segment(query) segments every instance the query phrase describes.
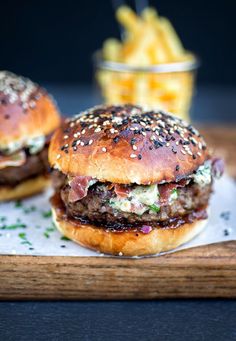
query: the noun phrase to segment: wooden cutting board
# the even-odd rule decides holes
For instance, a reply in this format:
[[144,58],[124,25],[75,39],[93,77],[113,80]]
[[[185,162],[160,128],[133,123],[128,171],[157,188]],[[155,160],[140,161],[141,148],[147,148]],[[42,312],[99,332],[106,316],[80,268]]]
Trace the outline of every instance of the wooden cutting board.
[[[139,259],[106,258],[100,257],[59,257],[25,256],[0,256],[0,300],[10,299],[14,300],[19,299],[139,299],[172,298],[220,297],[231,298],[236,297],[236,242],[229,242],[190,249],[159,257]],[[215,149],[215,153],[225,158],[228,172],[236,178],[236,127],[213,127],[209,126],[201,130],[210,145]]]

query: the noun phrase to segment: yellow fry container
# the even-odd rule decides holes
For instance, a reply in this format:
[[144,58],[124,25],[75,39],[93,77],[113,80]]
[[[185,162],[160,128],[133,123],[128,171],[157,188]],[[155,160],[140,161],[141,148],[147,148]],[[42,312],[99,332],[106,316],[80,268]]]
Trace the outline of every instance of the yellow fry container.
[[95,77],[99,85],[104,101],[108,104],[122,104],[127,103],[132,104],[143,105],[147,108],[154,109],[164,109],[187,121],[190,121],[189,111],[194,91],[196,71],[199,65],[199,60],[195,57],[184,61],[165,64],[153,65],[146,67],[135,67],[122,63],[102,60],[100,51],[94,55],[95,69]]

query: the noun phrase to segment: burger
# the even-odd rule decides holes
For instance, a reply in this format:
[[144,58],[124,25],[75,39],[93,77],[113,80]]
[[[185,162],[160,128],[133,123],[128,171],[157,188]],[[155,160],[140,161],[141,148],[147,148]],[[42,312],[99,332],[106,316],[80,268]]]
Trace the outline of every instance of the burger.
[[0,71],[0,201],[16,199],[32,195],[43,190],[49,184],[47,152],[49,140],[52,133],[60,124],[60,117],[58,111],[54,102],[44,89],[38,85],[27,79],[6,71]]
[[49,149],[49,161],[53,170],[52,174],[55,193],[51,200],[54,222],[63,235],[84,246],[105,253],[132,256],[155,254],[173,249],[188,241],[198,234],[206,224],[208,215],[207,210],[212,187],[213,177],[222,173],[222,161],[212,158],[204,140],[197,130],[187,123],[163,111],[148,111],[138,106],[125,105],[123,106],[101,106],[92,108],[66,121],[63,126],[56,131],[52,138]]

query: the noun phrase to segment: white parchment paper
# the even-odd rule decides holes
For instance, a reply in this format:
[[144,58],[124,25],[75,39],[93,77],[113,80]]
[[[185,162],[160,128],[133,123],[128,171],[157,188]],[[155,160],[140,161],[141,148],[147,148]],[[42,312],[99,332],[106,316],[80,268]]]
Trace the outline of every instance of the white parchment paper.
[[[50,190],[45,193],[32,198],[16,202],[0,204],[0,254],[34,255],[57,256],[104,256],[102,254],[86,249],[73,242],[62,237],[53,225],[51,217],[49,199],[51,192]],[[191,241],[180,247],[176,250],[225,241],[236,240],[236,181],[225,174],[220,180],[215,181],[214,188],[214,193],[212,196],[210,206],[210,218],[205,230]]]

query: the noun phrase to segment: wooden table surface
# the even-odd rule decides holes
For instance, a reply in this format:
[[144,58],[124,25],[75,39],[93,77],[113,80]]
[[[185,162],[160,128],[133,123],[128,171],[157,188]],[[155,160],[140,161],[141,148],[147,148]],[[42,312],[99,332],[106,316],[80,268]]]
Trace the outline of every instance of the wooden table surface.
[[[228,298],[236,297],[236,241],[194,248],[155,258],[133,259],[90,257],[61,257],[15,256],[0,256],[0,299],[96,299],[138,299],[165,298],[227,297]],[[231,127],[216,127],[208,126],[201,130],[208,142],[214,148],[215,154],[225,157],[227,170],[232,176],[236,176],[236,129]]]

